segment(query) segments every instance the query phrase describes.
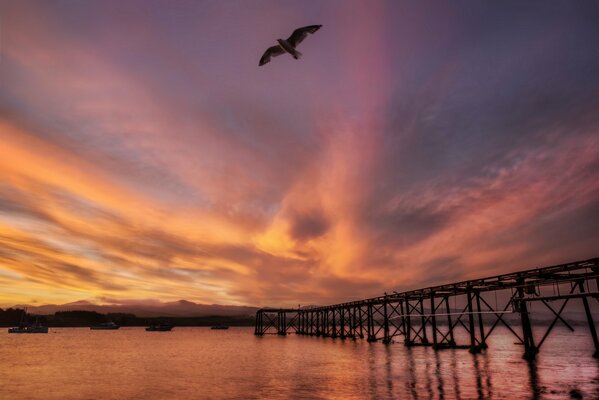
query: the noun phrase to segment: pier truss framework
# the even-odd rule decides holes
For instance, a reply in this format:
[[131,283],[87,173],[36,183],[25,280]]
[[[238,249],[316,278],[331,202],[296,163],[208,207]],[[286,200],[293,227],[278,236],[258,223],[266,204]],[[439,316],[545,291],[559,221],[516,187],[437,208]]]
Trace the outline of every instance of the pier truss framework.
[[[291,309],[287,308],[262,308],[256,312],[255,335],[261,336],[267,334],[286,335],[290,333],[341,339],[365,339],[370,342],[381,342],[386,344],[400,340],[407,346],[431,346],[435,349],[464,348],[476,353],[487,348],[487,340],[499,324],[506,327],[524,349],[524,359],[534,359],[556,324],[560,323],[573,332],[575,328],[565,318],[565,307],[569,302],[580,301],[584,309],[589,332],[594,344],[594,357],[599,357],[599,345],[590,302],[599,300],[599,258],[586,260],[431,287],[403,292],[395,292],[372,298],[319,307]],[[533,328],[534,316],[532,304],[545,308],[552,317],[551,323]],[[457,343],[458,329],[469,339],[466,343]]]

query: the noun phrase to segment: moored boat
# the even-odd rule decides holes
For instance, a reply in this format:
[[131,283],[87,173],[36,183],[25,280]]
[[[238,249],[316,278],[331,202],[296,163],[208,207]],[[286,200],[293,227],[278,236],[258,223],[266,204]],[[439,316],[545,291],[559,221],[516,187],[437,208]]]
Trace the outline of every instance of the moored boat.
[[21,317],[21,321],[18,327],[14,327],[8,328],[8,333],[48,333],[48,327],[42,325],[39,321],[39,317],[36,317],[35,323],[31,324],[25,324],[26,314],[26,308]]
[[166,323],[161,323],[159,324],[153,324],[149,327],[146,328],[146,331],[171,331],[173,327],[173,325]]
[[120,328],[121,327],[113,322],[106,322],[108,323],[103,323],[99,325],[93,326],[90,327],[91,330],[116,330]]
[[26,326],[12,327],[8,329],[8,333],[48,333],[48,327],[44,326],[40,324],[36,323],[36,324]]
[[220,324],[221,325],[216,325],[211,327],[211,329],[216,330],[225,330],[229,329],[229,326]]

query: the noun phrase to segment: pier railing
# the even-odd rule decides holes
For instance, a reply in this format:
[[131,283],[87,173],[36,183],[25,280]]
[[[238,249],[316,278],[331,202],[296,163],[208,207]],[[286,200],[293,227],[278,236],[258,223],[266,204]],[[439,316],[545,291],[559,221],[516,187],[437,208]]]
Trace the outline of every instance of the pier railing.
[[[270,334],[286,335],[290,333],[344,339],[364,338],[370,342],[391,343],[401,337],[405,346],[431,346],[435,349],[466,348],[475,353],[487,348],[487,340],[499,324],[504,325],[524,348],[524,357],[528,359],[534,358],[557,323],[563,324],[567,329],[574,331],[572,324],[567,321],[564,314],[565,307],[571,301],[581,301],[585,312],[586,322],[594,344],[594,356],[599,358],[599,344],[589,301],[599,300],[599,258],[516,272],[403,292],[397,292],[367,299],[319,307],[293,309],[287,308],[261,308],[256,313],[255,334],[259,336]],[[535,315],[532,304],[538,304],[552,317],[549,324],[538,325],[536,335],[533,329]],[[465,343],[457,343],[457,331],[462,331],[469,340]]]

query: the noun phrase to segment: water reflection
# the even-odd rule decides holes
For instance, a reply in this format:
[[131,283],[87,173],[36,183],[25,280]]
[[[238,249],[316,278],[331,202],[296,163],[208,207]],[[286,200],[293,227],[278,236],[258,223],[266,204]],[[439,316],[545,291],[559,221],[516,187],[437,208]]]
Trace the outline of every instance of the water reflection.
[[[435,351],[429,348],[404,348],[405,358],[403,366],[403,373],[401,377],[404,381],[404,388],[408,398],[414,399],[425,398],[472,398],[485,399],[494,397],[489,355],[483,354],[472,355],[463,350],[453,350]],[[388,394],[392,393],[393,377],[391,372],[393,367],[393,350],[386,348],[385,353],[386,361],[385,366]],[[473,390],[471,394],[462,392],[460,380],[469,375],[474,379],[467,386]]]
[[[378,376],[376,368],[368,368],[368,380],[369,392],[376,395],[378,386]],[[367,360],[369,365],[375,365],[376,361],[377,353],[375,348],[376,344],[368,343],[367,346]]]
[[426,357],[424,361],[425,363],[425,368],[424,372],[425,380],[425,389],[428,395],[428,398],[433,398],[434,394],[433,389],[432,379],[433,375],[431,369],[430,357]]
[[393,398],[393,375],[392,371],[393,359],[393,353],[390,346],[385,346],[385,360],[386,382],[387,394],[389,398]]
[[531,392],[531,398],[535,400],[539,399],[541,395],[541,389],[539,384],[539,380],[537,366],[535,361],[528,361],[527,363],[529,374],[529,381]]
[[[493,389],[488,356],[487,354],[472,355],[461,350],[448,350],[441,352],[427,349],[424,364],[424,369],[420,370],[411,350],[407,350],[408,358],[407,368],[410,372],[410,385],[412,398],[416,399],[425,392],[428,398],[436,397],[443,399],[447,397],[452,398],[464,398],[460,386],[460,377],[464,376],[464,370],[470,370],[473,374],[476,397],[480,399],[485,399],[493,397]],[[423,392],[418,391],[418,379],[424,382]],[[434,370],[431,371],[430,359],[434,360]],[[458,357],[462,360],[462,364],[458,364]],[[436,386],[431,382],[436,379]],[[466,359],[470,363],[463,363]],[[470,398],[469,394],[464,396]]]
[[405,367],[407,370],[409,379],[406,382],[406,387],[412,395],[412,399],[418,399],[417,381],[415,363],[414,361],[413,350],[411,347],[406,347],[406,357],[407,361]]
[[442,367],[441,360],[438,352],[435,352],[435,374],[437,381],[437,388],[439,396],[441,400],[445,398],[444,382],[442,371],[441,369]]
[[492,378],[491,370],[489,366],[490,362],[488,353],[484,352],[481,356],[483,363],[483,368],[486,386],[489,397],[491,397],[492,391],[492,384],[491,380]]
[[460,388],[460,383],[457,366],[457,360],[456,353],[457,352],[453,351],[448,352],[448,353],[450,357],[450,365],[452,373],[454,393],[455,394],[455,398],[462,398]]
[[599,376],[595,376],[592,381],[595,386],[593,393],[593,398],[598,399],[599,399]]
[[[399,343],[386,345],[364,341],[338,340],[298,336],[255,338],[249,329],[232,329],[226,332],[180,328],[166,335],[147,335],[143,329],[126,329],[103,335],[87,330],[65,329],[44,337],[15,337],[0,333],[0,376],[12,385],[0,385],[0,398],[26,398],[43,400],[93,398],[99,392],[106,394],[105,399],[172,398],[205,399],[253,399],[326,398],[349,399],[406,399],[451,398],[464,399],[509,398],[557,399],[579,394],[586,398],[596,398],[599,393],[599,364],[587,353],[592,346],[587,335],[560,337],[557,330],[556,344],[533,364],[522,360],[521,348],[513,346],[509,331],[503,336],[499,333],[487,352],[474,355],[463,349],[436,351],[429,347],[408,348]],[[48,394],[47,387],[57,388]]]
[[[492,390],[489,371],[488,370],[488,359],[486,353],[472,355],[473,364],[475,375],[477,393],[479,399],[484,399],[492,397]],[[482,368],[480,367],[482,362]]]

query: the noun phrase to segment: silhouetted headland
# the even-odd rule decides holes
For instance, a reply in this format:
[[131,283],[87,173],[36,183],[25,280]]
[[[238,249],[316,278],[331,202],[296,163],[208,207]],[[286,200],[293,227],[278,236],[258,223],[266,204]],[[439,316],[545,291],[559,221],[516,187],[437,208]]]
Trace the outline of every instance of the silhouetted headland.
[[[39,315],[39,321],[44,325],[50,327],[84,327],[95,326],[112,321],[120,326],[146,326],[157,325],[161,323],[176,326],[214,326],[218,325],[229,326],[252,326],[254,322],[252,315],[225,316],[201,316],[179,317],[159,316],[161,317],[139,317],[134,314],[128,313],[111,313],[103,314],[92,311],[60,311],[50,315]],[[11,308],[4,310],[0,308],[0,326],[7,327],[18,325],[21,321],[24,310],[16,308]],[[33,314],[28,314],[27,317],[31,318]]]

